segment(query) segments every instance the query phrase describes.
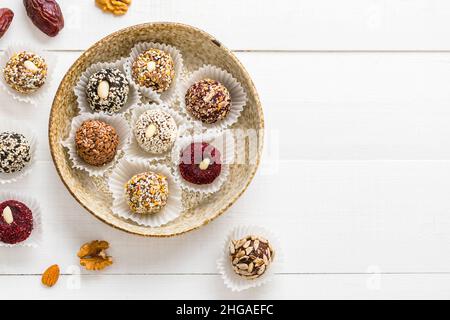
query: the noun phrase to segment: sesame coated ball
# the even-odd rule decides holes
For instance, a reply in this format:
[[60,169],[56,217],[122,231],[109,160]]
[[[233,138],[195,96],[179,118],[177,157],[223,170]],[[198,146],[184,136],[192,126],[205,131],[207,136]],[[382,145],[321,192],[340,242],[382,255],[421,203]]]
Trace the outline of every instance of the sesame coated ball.
[[124,74],[119,69],[113,68],[108,68],[99,71],[90,76],[86,89],[86,94],[87,100],[92,110],[96,112],[116,113],[122,109],[128,100],[129,90],[129,84]]
[[110,125],[102,121],[96,120],[89,120],[82,123],[82,125],[77,129],[75,139],[76,147],[78,155],[88,164],[94,166],[102,166],[112,161],[116,155],[119,142],[119,137],[114,128]]
[[169,187],[167,179],[165,176],[151,171],[141,173],[134,176],[125,184],[125,191],[126,201],[132,212],[145,215],[158,213],[164,208],[167,203],[169,194]]
[[156,154],[161,154],[168,151],[173,145],[176,139],[178,130],[177,125],[173,117],[168,113],[162,110],[149,110],[141,115],[135,125],[134,132],[135,137],[140,147],[146,152]]
[[185,96],[185,102],[187,110],[193,117],[207,124],[212,124],[225,118],[231,110],[231,97],[227,88],[222,84],[215,80],[209,79],[204,79],[193,84],[188,90]]
[[171,55],[161,50],[153,48],[141,53],[132,64],[132,75],[134,80],[138,85],[153,89],[156,93],[161,93],[167,90],[172,83],[175,77],[175,65]]
[[31,146],[29,142],[25,136],[21,134],[13,132],[4,132],[0,134],[0,173],[13,173],[22,171],[25,167],[31,160]]
[[35,92],[44,85],[48,71],[48,67],[45,60],[41,57],[31,52],[24,51],[15,54],[10,58],[5,67],[3,72],[6,83],[14,90],[24,94],[29,94]]

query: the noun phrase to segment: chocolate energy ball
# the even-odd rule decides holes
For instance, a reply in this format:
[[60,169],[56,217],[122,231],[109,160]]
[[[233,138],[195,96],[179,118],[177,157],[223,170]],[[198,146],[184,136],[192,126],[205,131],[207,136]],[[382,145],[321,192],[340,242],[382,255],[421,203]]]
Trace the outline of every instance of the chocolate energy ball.
[[24,169],[27,164],[31,161],[31,146],[29,142],[24,135],[18,133],[12,132],[4,132],[0,134],[0,173],[12,173],[19,172]]
[[171,55],[158,49],[149,49],[138,56],[132,65],[132,75],[137,84],[144,87],[150,88],[159,93],[166,91],[169,88],[173,81],[175,76],[175,65]]
[[4,70],[4,78],[8,85],[15,90],[21,93],[27,94],[35,92],[44,85],[48,71],[48,67],[45,60],[41,57],[31,52],[24,51],[14,54],[8,61]]
[[168,151],[173,145],[177,137],[178,129],[176,122],[170,114],[162,110],[149,110],[141,115],[135,125],[134,132],[135,137],[140,147],[147,152],[155,154],[161,154]]
[[119,69],[113,68],[107,68],[97,72],[90,77],[86,89],[86,94],[88,102],[93,111],[98,112],[115,113],[121,110],[127,102],[129,93],[129,84],[124,74]]
[[212,124],[225,118],[231,110],[231,97],[227,88],[222,84],[215,80],[209,79],[204,79],[193,84],[188,90],[185,96],[185,102],[188,112],[195,118],[207,124]]
[[160,212],[167,203],[169,194],[169,187],[167,177],[157,173],[149,171],[135,175],[129,180],[125,186],[125,194],[127,203],[132,211],[136,213],[145,215],[150,214],[154,214]]
[[202,185],[211,184],[221,174],[221,155],[218,149],[208,143],[202,142],[204,143],[193,143],[182,151],[179,167],[181,175],[186,181],[198,185]]
[[119,137],[117,134],[115,129],[110,125],[102,121],[96,120],[88,120],[83,123],[76,133],[75,140],[77,152],[80,157],[87,163],[94,166],[102,166],[112,161],[116,155],[119,142]]
[[236,274],[248,280],[253,280],[262,276],[270,266],[274,259],[275,253],[269,241],[261,237],[250,235],[239,240],[232,240],[229,245],[229,251],[230,261]]
[[9,200],[4,202],[0,203],[0,241],[9,244],[16,244],[24,241],[29,238],[33,229],[33,216],[31,210],[24,204],[18,201],[13,200]]

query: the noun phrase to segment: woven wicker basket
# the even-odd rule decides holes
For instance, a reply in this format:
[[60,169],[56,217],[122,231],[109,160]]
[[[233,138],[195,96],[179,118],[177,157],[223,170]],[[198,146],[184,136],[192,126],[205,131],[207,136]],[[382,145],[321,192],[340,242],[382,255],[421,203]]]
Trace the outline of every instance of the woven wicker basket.
[[[49,138],[51,153],[57,170],[62,180],[72,195],[85,209],[104,222],[111,226],[127,232],[144,236],[168,237],[181,234],[198,228],[206,224],[226,211],[246,189],[254,176],[258,166],[262,150],[263,113],[258,96],[252,81],[242,65],[233,54],[210,35],[202,31],[186,25],[170,23],[152,23],[130,27],[115,33],[101,40],[81,55],[66,74],[60,85],[54,100],[49,121]],[[197,199],[193,193],[184,195],[185,200],[191,205],[184,215],[167,225],[155,228],[141,226],[113,215],[110,209],[111,197],[104,182],[99,179],[89,177],[85,174],[71,168],[67,154],[60,142],[67,137],[71,119],[77,115],[76,100],[73,89],[81,73],[92,64],[102,61],[111,61],[127,56],[135,43],[149,41],[166,43],[177,47],[183,54],[186,71],[192,71],[204,64],[212,64],[229,71],[241,82],[248,94],[248,104],[234,128],[260,130],[257,152],[244,151],[248,159],[247,164],[237,164],[232,166],[229,179],[219,192],[205,199]]]

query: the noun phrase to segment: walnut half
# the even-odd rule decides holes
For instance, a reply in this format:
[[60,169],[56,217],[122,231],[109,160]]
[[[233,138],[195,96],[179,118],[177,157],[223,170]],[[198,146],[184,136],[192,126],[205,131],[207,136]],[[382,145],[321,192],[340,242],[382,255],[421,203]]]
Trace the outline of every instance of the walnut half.
[[113,264],[112,257],[107,255],[106,251],[109,247],[109,243],[105,241],[100,241],[96,240],[89,243],[84,244],[80,249],[77,255],[80,259],[80,265],[91,271],[99,271]]

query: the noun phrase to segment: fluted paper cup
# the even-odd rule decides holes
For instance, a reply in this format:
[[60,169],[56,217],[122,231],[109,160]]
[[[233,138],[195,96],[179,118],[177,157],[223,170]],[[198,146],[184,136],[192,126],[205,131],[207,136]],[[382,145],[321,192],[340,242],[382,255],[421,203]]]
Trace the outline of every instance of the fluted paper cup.
[[[186,136],[180,139],[175,145],[172,152],[172,162],[174,166],[174,174],[176,181],[180,184],[183,189],[204,194],[211,194],[219,191],[228,178],[230,170],[230,165],[234,162],[235,156],[235,147],[234,138],[231,134],[221,133],[220,134],[214,133],[210,133],[208,134],[197,134],[190,136]],[[181,158],[180,157],[182,151],[193,143],[201,143],[204,142],[208,143],[218,149],[221,155],[222,165],[220,174],[211,184],[203,185],[199,185],[188,182],[182,177],[179,166]]]
[[[62,142],[63,146],[68,149],[68,154],[72,164],[72,167],[79,170],[86,171],[91,176],[97,177],[102,176],[113,167],[116,162],[122,157],[122,153],[130,138],[130,129],[128,124],[124,117],[120,114],[114,115],[108,115],[104,113],[84,113],[72,119],[70,132],[68,138]],[[110,162],[102,166],[95,166],[87,164],[77,153],[76,143],[75,139],[77,130],[79,129],[84,122],[90,120],[97,120],[105,122],[113,127],[119,137],[119,142],[115,158]]]
[[34,166],[36,157],[37,143],[37,139],[35,133],[25,124],[10,120],[2,119],[0,122],[0,134],[6,132],[13,132],[21,134],[25,136],[28,141],[30,145],[30,153],[31,157],[30,162],[26,164],[24,168],[21,171],[13,173],[0,173],[0,185],[14,183],[18,181],[28,175],[32,170]]

